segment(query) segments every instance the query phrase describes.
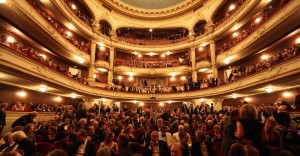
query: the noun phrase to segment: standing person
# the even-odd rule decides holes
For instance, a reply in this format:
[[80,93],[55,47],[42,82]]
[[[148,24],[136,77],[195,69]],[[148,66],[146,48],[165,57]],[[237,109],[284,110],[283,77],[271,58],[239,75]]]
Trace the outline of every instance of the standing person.
[[8,105],[7,103],[0,103],[0,136],[2,133],[3,128],[6,126],[6,112],[5,111]]
[[83,103],[80,103],[78,106],[78,108],[75,112],[76,117],[75,115],[75,117],[78,122],[81,118],[87,118],[87,112],[85,108],[84,107]]
[[37,118],[38,113],[35,111],[32,112],[22,116],[15,121],[12,125],[12,129],[13,128],[17,126],[23,126],[23,127],[30,123],[33,123],[33,120],[36,116]]
[[243,133],[243,127],[239,121],[241,119],[239,109],[233,109],[230,113],[230,119],[227,120],[224,127],[225,127],[223,136],[222,145],[222,150],[225,154],[227,156],[229,151],[232,144],[236,143],[240,143],[242,138],[244,134]]
[[118,145],[115,141],[114,143],[114,140],[115,136],[113,132],[109,132],[108,134],[107,132],[104,142],[101,142],[99,146],[99,150],[101,148],[109,147],[108,148],[111,154],[111,156],[117,156],[119,154]]
[[159,140],[158,141],[159,133],[157,131],[153,131],[151,134],[151,141],[146,143],[144,152],[144,156],[170,156],[170,152],[168,146],[166,142]]

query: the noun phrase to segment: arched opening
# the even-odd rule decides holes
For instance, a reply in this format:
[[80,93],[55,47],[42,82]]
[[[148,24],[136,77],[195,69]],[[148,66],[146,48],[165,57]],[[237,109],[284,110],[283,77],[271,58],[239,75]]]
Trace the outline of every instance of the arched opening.
[[112,27],[111,26],[106,20],[100,20],[100,29],[101,33],[107,36],[111,36],[111,31]]
[[196,36],[199,36],[205,33],[206,29],[205,30],[207,22],[205,20],[201,20],[197,22],[194,27],[194,32]]

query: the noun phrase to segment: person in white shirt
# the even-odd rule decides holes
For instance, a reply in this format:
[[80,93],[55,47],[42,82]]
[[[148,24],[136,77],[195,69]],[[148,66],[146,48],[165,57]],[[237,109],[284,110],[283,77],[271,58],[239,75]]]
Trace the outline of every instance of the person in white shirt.
[[180,125],[178,127],[178,132],[174,133],[173,136],[173,142],[175,143],[180,142],[180,137],[179,136],[180,132],[183,132],[184,130],[184,126]]
[[171,134],[172,133],[167,132],[168,127],[163,125],[160,130],[161,130],[159,133],[159,140],[164,141],[166,142],[169,147],[173,142],[173,138]]

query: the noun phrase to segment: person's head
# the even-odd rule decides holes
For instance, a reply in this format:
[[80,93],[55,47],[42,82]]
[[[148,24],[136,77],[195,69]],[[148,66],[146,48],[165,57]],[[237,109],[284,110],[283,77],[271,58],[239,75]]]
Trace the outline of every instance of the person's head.
[[213,121],[211,120],[207,120],[207,125],[211,127],[213,126]]
[[8,104],[9,103],[0,103],[0,109],[4,109],[5,110],[7,108]]
[[259,156],[259,151],[253,146],[249,145],[245,145],[245,147],[246,147],[248,152],[248,156]]
[[118,138],[118,143],[121,145],[127,145],[129,142],[129,136],[126,134],[120,134]]
[[178,127],[178,131],[180,134],[180,132],[184,131],[184,126],[183,125],[179,125]]
[[232,144],[229,151],[228,156],[247,156],[248,154],[247,148],[242,144],[240,143],[235,143],[233,144]]
[[231,119],[236,121],[240,119],[241,118],[240,111],[238,108],[234,108],[236,109],[232,109],[230,113],[230,117]]
[[87,124],[87,120],[85,118],[81,118],[79,121],[79,124],[82,125],[86,125]]
[[22,140],[27,138],[26,134],[22,131],[18,131],[14,132],[11,134],[12,140],[16,143],[20,143]]
[[160,131],[164,134],[167,132],[168,128],[167,126],[163,125],[160,130],[162,130]]
[[60,149],[56,149],[47,154],[47,156],[68,156],[68,155],[64,150]]
[[96,154],[96,156],[111,156],[111,151],[109,147],[106,146],[104,147],[99,148],[99,149]]
[[31,112],[31,113],[33,117],[33,118],[37,117],[38,113],[35,111]]
[[115,138],[115,134],[112,132],[108,132],[110,133],[107,133],[105,137],[105,141],[106,143],[110,143],[113,142],[114,138]]
[[80,129],[77,133],[77,139],[80,141],[85,141],[85,139],[86,139],[88,134],[86,130],[84,129]]
[[153,131],[151,134],[151,141],[156,142],[158,141],[159,133],[157,131]]
[[27,124],[24,128],[24,132],[27,134],[33,133],[35,130],[35,125],[31,123]]
[[160,127],[163,125],[163,119],[161,118],[160,117],[157,121],[157,126]]
[[88,129],[88,134],[94,134],[95,132],[95,131],[93,126],[89,126]]
[[67,125],[71,123],[71,119],[68,117],[66,117],[64,121],[64,125],[65,124]]
[[180,132],[179,135],[180,140],[182,144],[187,144],[190,138],[190,135],[186,132],[182,131],[184,132]]
[[254,106],[249,104],[246,104],[242,106],[240,111],[241,115],[242,118],[245,119],[257,119],[258,117],[258,113]]
[[180,145],[177,143],[173,143],[175,144],[172,144],[170,148],[171,156],[182,156],[182,152],[180,148]]
[[215,133],[218,133],[216,132],[220,133],[221,132],[221,128],[220,125],[214,125],[214,127],[213,128]]
[[6,145],[9,145],[13,143],[12,137],[12,133],[10,132],[6,133],[3,137],[3,139]]

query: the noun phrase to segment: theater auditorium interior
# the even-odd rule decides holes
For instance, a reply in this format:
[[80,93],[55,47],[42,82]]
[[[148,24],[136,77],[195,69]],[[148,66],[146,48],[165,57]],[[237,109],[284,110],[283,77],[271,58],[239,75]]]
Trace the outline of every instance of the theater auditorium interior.
[[228,156],[300,156],[300,7],[300,0],[0,0],[0,156]]

